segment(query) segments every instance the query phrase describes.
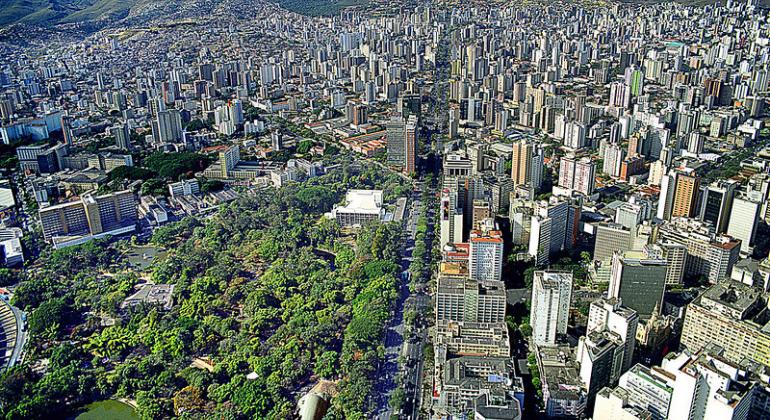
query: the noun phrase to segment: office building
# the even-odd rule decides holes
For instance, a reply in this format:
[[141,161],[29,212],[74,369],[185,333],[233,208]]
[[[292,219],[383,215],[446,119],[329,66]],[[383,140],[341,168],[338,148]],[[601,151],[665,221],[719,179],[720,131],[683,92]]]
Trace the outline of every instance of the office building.
[[411,115],[406,119],[399,116],[391,118],[386,124],[388,146],[387,147],[387,160],[389,165],[396,166],[402,169],[405,174],[415,173],[417,146],[417,116]]
[[405,155],[403,172],[408,175],[416,173],[417,152],[418,142],[418,134],[417,117],[414,115],[410,115],[406,123],[404,137],[405,143],[404,147]]
[[505,322],[506,301],[505,288],[503,283],[498,281],[488,282],[479,281],[460,276],[454,276],[444,274],[439,275],[436,292],[435,315],[437,321],[475,322],[488,323]]
[[644,253],[636,251],[628,251],[624,253],[617,252],[613,255],[608,296],[619,300],[626,306],[636,311],[642,319],[648,319],[655,311],[659,311],[662,305],[667,269],[665,260],[659,259],[649,259]]
[[137,203],[133,193],[129,191],[124,191],[98,196],[91,194],[83,195],[79,200],[42,208],[38,211],[45,240],[51,242],[57,248],[84,243],[91,239],[111,235],[116,235],[134,231],[136,227],[137,217]]
[[123,123],[112,127],[109,129],[110,133],[115,139],[115,143],[117,148],[121,150],[130,151],[132,147],[131,146],[131,139],[130,130],[128,124]]
[[622,372],[622,366],[624,358],[624,344],[617,335],[606,331],[588,333],[584,336],[580,337],[577,349],[577,359],[580,365],[580,376],[584,389],[586,389],[588,406],[592,407],[595,396],[601,389],[616,382]]
[[701,206],[699,217],[701,220],[710,222],[715,228],[717,233],[726,233],[736,189],[739,183],[733,180],[718,180],[704,188],[702,193]]
[[21,241],[23,234],[22,228],[2,228],[0,231],[0,258],[4,267],[15,267],[23,265],[24,261],[24,253]]
[[593,413],[593,420],[653,420],[652,413],[645,409],[629,405],[629,392],[622,387],[612,388],[605,387],[596,395]]
[[442,249],[449,244],[463,243],[463,215],[462,208],[457,208],[457,193],[445,188],[442,191],[440,203],[440,245]]
[[170,143],[177,143],[181,141],[183,136],[182,123],[180,112],[175,109],[158,111],[152,125],[153,138],[155,142],[159,144]]
[[683,284],[684,277],[687,259],[687,247],[681,244],[665,242],[658,242],[660,243],[646,245],[643,251],[648,259],[660,259],[665,260],[667,269],[665,285],[679,285]]
[[497,281],[501,280],[502,273],[503,251],[503,243],[502,232],[494,230],[481,231],[476,229],[470,233],[469,245],[470,243],[469,270],[470,278],[485,281]]
[[727,234],[731,236],[735,239],[741,241],[740,250],[741,254],[748,255],[752,253],[759,221],[761,208],[763,206],[761,194],[758,192],[750,192],[752,193],[740,194],[734,198],[730,212],[730,216],[728,224]]
[[522,380],[514,375],[513,362],[509,358],[465,356],[447,360],[443,365],[440,374],[436,375],[437,382],[436,387],[437,396],[434,405],[434,410],[443,415],[462,416],[466,413],[473,412],[475,419],[506,419],[517,420],[521,418],[521,407],[519,401],[512,394],[523,394]]
[[472,219],[472,229],[478,229],[486,219],[489,219],[492,215],[490,209],[490,205],[488,200],[477,199],[473,200]]
[[553,271],[534,271],[530,319],[532,330],[533,342],[539,346],[555,345],[559,337],[564,335],[567,331],[572,290],[573,277],[572,273]]
[[575,348],[565,345],[561,345],[553,347],[538,347],[535,353],[541,381],[541,386],[545,415],[550,418],[583,418],[586,414],[587,398],[586,391],[580,376],[579,365],[575,358]]
[[633,236],[631,230],[618,223],[603,223],[595,225],[594,261],[598,261],[607,262],[611,260],[613,255],[618,251],[624,252],[631,250],[633,243]]
[[[614,403],[630,412],[639,412],[642,417],[657,420],[669,419],[698,420],[705,419],[712,420],[765,418],[770,414],[767,403],[768,393],[767,386],[760,382],[759,378],[746,370],[746,366],[728,358],[719,346],[708,346],[696,352],[668,353],[660,366],[648,367],[638,364],[623,375],[615,389],[605,388],[599,394],[606,398],[610,395],[622,396]],[[597,398],[593,418],[608,419],[609,400]]]
[[715,344],[724,349],[724,356],[730,360],[738,361],[748,359],[770,367],[770,333],[765,329],[768,297],[766,292],[732,280],[725,280],[712,286],[693,301],[687,308],[681,334],[681,345],[695,353],[709,344]]
[[620,366],[621,374],[630,368],[634,359],[634,353],[636,345],[636,335],[639,322],[639,316],[635,311],[622,305],[620,299],[603,297],[590,304],[586,332],[588,334],[599,332],[607,331],[617,336],[622,344],[623,357]]
[[687,218],[677,218],[660,226],[658,233],[658,241],[684,245],[687,249],[687,255],[685,269],[685,276],[693,277],[704,276],[712,283],[728,277],[734,265],[738,260],[740,251],[740,241],[726,235],[718,235],[714,233],[710,224]]

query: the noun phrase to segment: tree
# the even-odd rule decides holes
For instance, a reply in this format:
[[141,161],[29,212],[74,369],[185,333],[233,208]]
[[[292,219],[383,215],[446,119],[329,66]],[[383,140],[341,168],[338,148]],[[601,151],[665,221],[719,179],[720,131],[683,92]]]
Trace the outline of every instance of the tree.
[[316,374],[324,378],[329,379],[336,377],[338,369],[338,364],[339,356],[338,352],[331,350],[320,353],[316,362],[315,371]]
[[47,338],[54,339],[58,336],[60,327],[65,321],[67,306],[62,298],[56,298],[44,302],[30,314],[28,321],[29,332],[34,335],[41,335]]
[[0,268],[0,287],[6,287],[12,285],[16,283],[18,279],[17,274],[13,271],[7,268]]
[[406,399],[406,394],[403,388],[399,387],[391,394],[390,398],[389,403],[392,409],[397,412],[403,405]]
[[141,192],[142,195],[155,196],[165,196],[169,195],[168,189],[166,184],[163,180],[157,179],[150,179],[142,183]]
[[187,413],[202,410],[205,408],[205,400],[202,391],[196,387],[188,385],[177,392],[173,398],[174,412],[177,416],[183,413]]

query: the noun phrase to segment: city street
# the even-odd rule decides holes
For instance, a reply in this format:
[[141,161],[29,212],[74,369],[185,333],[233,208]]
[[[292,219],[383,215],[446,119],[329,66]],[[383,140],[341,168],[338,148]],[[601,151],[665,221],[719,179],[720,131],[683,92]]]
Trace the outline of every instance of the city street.
[[[396,415],[400,418],[415,418],[419,409],[419,392],[421,385],[421,374],[423,365],[422,354],[427,332],[422,324],[410,340],[407,336],[404,313],[413,308],[420,314],[429,304],[430,298],[422,292],[412,293],[409,288],[411,277],[409,270],[413,260],[412,253],[414,249],[418,218],[424,205],[420,198],[421,190],[419,186],[413,193],[405,215],[404,244],[402,249],[400,297],[395,306],[393,317],[385,335],[385,356],[376,376],[373,398],[377,405],[375,413],[376,418],[384,420]],[[405,402],[398,413],[394,413],[389,403],[391,394],[401,386],[406,394]],[[430,242],[432,236],[428,235],[425,241]]]

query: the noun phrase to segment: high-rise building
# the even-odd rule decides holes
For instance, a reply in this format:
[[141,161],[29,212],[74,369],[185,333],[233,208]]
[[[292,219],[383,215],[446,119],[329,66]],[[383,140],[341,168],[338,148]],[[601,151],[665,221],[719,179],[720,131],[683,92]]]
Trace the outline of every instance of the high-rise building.
[[741,254],[748,255],[752,254],[758,223],[760,219],[760,212],[762,205],[762,198],[759,192],[737,195],[733,200],[727,232],[731,236],[736,239],[741,241],[741,246],[740,250]]
[[[702,420],[747,419],[767,418],[770,413],[767,402],[770,394],[761,380],[744,365],[728,357],[724,351],[716,346],[708,346],[696,352],[669,353],[660,366],[648,367],[638,364],[621,376],[618,387],[613,390],[606,388],[601,391],[597,399],[594,414],[594,419],[603,420],[624,418]],[[641,417],[608,417],[613,413],[611,405],[611,395],[616,395],[620,401],[615,401],[616,409],[622,407],[624,412],[641,413]]]
[[622,387],[612,388],[605,387],[599,391],[595,398],[595,402],[593,420],[653,420],[652,413],[645,409],[629,405],[629,392]]
[[405,149],[404,174],[412,174],[416,172],[417,149],[418,145],[418,136],[417,115],[410,115],[406,123],[404,136],[405,142]]
[[512,172],[511,176],[515,187],[516,186],[524,184],[530,181],[531,177],[532,154],[533,144],[523,140],[513,142],[512,149]]
[[221,170],[221,177],[225,179],[230,178],[230,171],[233,170],[240,160],[240,149],[238,145],[234,145],[225,148],[224,150],[220,151],[218,155],[218,159]]
[[694,277],[705,276],[712,284],[728,277],[734,265],[738,260],[740,252],[740,241],[733,238],[728,235],[719,235],[715,234],[710,224],[687,218],[676,218],[660,226],[658,230],[658,241],[684,245],[688,248],[685,269],[685,276]]
[[550,253],[551,243],[554,242],[551,236],[552,235],[554,222],[552,218],[539,215],[533,215],[530,220],[530,231],[528,247],[528,254],[533,257],[536,266],[545,266],[550,260]]
[[520,185],[529,184],[531,188],[535,191],[539,190],[542,184],[544,158],[542,149],[532,142],[527,140],[520,140],[513,143],[512,148],[512,169],[511,178],[515,188]]
[[559,337],[566,334],[571,300],[573,277],[572,272],[548,271],[535,271],[533,279],[530,322],[532,327],[534,343],[539,346],[555,345]]
[[463,242],[463,215],[462,208],[457,208],[457,193],[448,189],[444,189],[441,194],[440,209],[440,244],[442,248],[449,244],[459,243]]
[[695,211],[697,196],[699,189],[699,178],[693,173],[678,173],[676,179],[676,183],[671,212],[671,217],[692,217]]
[[657,217],[662,220],[668,220],[673,217],[694,217],[696,210],[696,206],[699,190],[699,179],[692,169],[674,169],[662,177],[661,182],[661,190],[659,198],[657,213]]
[[494,230],[489,230],[485,232],[479,230],[475,230],[470,233],[469,245],[470,243],[469,270],[470,278],[483,281],[497,281],[501,280],[502,272],[503,250],[503,245],[502,232]]
[[387,132],[387,160],[389,165],[403,167],[406,158],[405,141],[405,121],[403,117],[393,117],[385,124]]
[[440,274],[438,279],[436,296],[435,311],[436,321],[476,322],[487,323],[505,322],[506,301],[505,286],[501,281],[478,281],[462,276],[453,276]]
[[158,111],[152,126],[154,140],[158,143],[175,143],[182,140],[182,127],[181,116],[178,110],[172,109],[168,110]]
[[61,125],[62,133],[65,144],[71,147],[74,141],[74,135],[72,127],[73,118],[67,115],[63,115],[61,118]]
[[408,119],[410,115],[414,115],[419,118],[421,115],[421,96],[418,94],[403,94],[398,99],[397,106],[397,110],[403,117]]
[[588,333],[584,336],[580,337],[577,348],[577,359],[580,365],[579,373],[583,386],[587,392],[588,406],[592,407],[595,396],[602,388],[615,382],[619,378],[624,357],[624,346],[620,337],[607,331]]
[[604,159],[602,171],[606,174],[612,177],[619,177],[621,173],[621,167],[625,157],[625,150],[617,144],[611,144],[606,147],[604,154]]
[[481,199],[473,200],[472,221],[472,229],[479,229],[479,227],[484,221],[492,216],[490,209],[490,205],[489,201]]
[[667,268],[665,260],[659,259],[649,259],[643,252],[629,251],[624,253],[616,252],[613,256],[610,283],[608,293],[609,297],[620,299],[623,304],[637,312],[641,318],[645,319],[650,317],[655,311],[660,311],[664,292]]
[[666,275],[666,285],[681,285],[683,282],[687,258],[687,247],[681,244],[662,241],[656,244],[649,244],[644,247],[644,252],[648,259],[662,259],[666,261],[667,270]]
[[368,123],[368,107],[363,104],[357,104],[353,106],[351,122],[352,126],[357,127],[362,126]]
[[739,183],[733,180],[718,180],[703,189],[700,212],[699,216],[701,220],[710,222],[715,228],[717,233],[723,233],[727,231],[728,223],[736,189]]
[[619,251],[623,252],[631,250],[633,242],[633,236],[631,231],[620,224],[616,223],[602,223],[595,226],[595,236],[594,261],[610,261],[615,253]]
[[415,172],[416,164],[417,142],[417,117],[411,114],[407,120],[402,117],[392,117],[386,124],[388,145],[387,149],[388,159],[388,164],[402,168],[403,172],[408,174]]
[[577,159],[573,157],[563,157],[560,162],[559,176],[558,185],[566,189],[579,192],[585,195],[591,195],[595,187],[595,176],[596,164],[587,158]]
[[623,344],[623,359],[620,365],[621,374],[630,368],[634,359],[634,354],[636,343],[636,335],[639,319],[638,314],[632,309],[622,306],[620,300],[615,298],[605,298],[603,297],[591,303],[589,310],[586,332],[588,334],[597,332],[608,331],[618,336]]
[[110,128],[110,133],[115,139],[115,143],[117,148],[123,150],[131,150],[131,140],[129,127],[127,123],[122,123],[117,125]]
[[768,299],[768,293],[732,280],[726,280],[712,286],[688,305],[682,329],[681,345],[694,352],[714,343],[724,349],[724,356],[730,360],[738,361],[748,359],[770,367],[770,333],[763,327],[766,323],[766,310]]

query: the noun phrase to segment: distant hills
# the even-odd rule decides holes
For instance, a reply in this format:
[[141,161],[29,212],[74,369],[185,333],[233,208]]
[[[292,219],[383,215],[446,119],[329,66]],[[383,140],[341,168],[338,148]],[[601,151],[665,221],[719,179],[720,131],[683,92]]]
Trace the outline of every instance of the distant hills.
[[63,23],[70,23],[109,19],[119,19],[126,16],[131,8],[142,2],[146,2],[149,0],[3,0],[4,5],[0,10],[0,26],[16,23],[21,23],[42,26],[48,26]]
[[[116,21],[127,17],[139,9],[146,10],[159,10],[175,4],[183,7],[191,3],[201,5],[206,9],[213,8],[222,3],[227,3],[228,0],[70,0],[0,0],[0,28],[12,24],[17,23],[45,27],[70,23]],[[294,12],[309,15],[332,15],[338,13],[340,9],[350,6],[365,4],[367,0],[271,0]],[[264,0],[240,0],[236,3],[261,2]]]

